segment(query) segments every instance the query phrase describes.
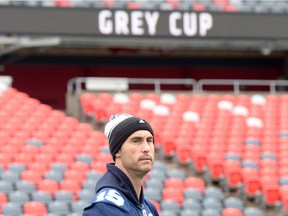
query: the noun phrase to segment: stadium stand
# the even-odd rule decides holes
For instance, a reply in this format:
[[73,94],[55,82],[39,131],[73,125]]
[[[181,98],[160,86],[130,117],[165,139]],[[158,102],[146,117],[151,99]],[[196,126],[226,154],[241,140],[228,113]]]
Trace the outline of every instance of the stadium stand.
[[137,0],[131,1],[127,0],[121,1],[123,0],[0,0],[0,6],[15,6],[38,7],[50,7],[73,8],[97,8],[120,9],[128,9],[135,10],[139,9],[174,10],[192,10],[196,11],[237,12],[245,12],[268,13],[286,13],[288,10],[288,2],[285,0],[267,0],[220,0],[159,0],[155,1],[149,0]]
[[[77,215],[93,196],[95,183],[105,171],[105,164],[113,159],[107,151],[107,143],[101,128],[111,113],[118,112],[127,112],[145,117],[154,126],[156,133],[157,161],[145,181],[147,196],[155,202],[162,216],[195,215],[218,215],[222,216],[237,215],[287,215],[287,183],[279,168],[287,166],[287,133],[288,127],[287,114],[288,102],[286,94],[220,94],[195,92],[202,89],[192,80],[172,80],[177,84],[189,84],[193,90],[186,92],[162,92],[161,85],[153,80],[159,92],[144,91],[130,94],[128,89],[116,93],[105,90],[104,92],[82,91],[89,100],[83,101],[82,92],[69,86],[70,92],[77,95],[67,95],[70,105],[77,100],[79,106],[67,111],[75,116],[73,116],[52,108],[10,86],[3,87],[0,94],[0,126],[1,162],[0,189],[1,215],[39,214],[52,214]],[[178,156],[177,145],[186,145],[188,152],[185,162]],[[256,163],[244,166],[243,158]],[[113,79],[114,85],[117,81],[125,84],[128,80]],[[105,109],[102,105],[103,97],[107,100]],[[87,110],[91,104],[96,105]],[[148,83],[152,80],[142,80]],[[166,142],[173,139],[173,143]],[[163,79],[164,83],[170,81]],[[275,107],[279,108],[276,113]]]

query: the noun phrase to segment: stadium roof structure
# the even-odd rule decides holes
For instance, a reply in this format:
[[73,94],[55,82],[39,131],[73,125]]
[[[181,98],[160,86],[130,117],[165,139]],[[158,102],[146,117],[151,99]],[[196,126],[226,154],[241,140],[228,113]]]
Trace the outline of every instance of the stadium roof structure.
[[31,48],[40,48],[36,51],[49,54],[62,53],[70,54],[75,53],[95,54],[95,52],[107,53],[107,49],[136,49],[145,50],[158,49],[168,53],[182,50],[187,55],[199,55],[199,51],[207,54],[212,51],[226,52],[231,55],[237,55],[244,51],[246,56],[248,52],[260,55],[269,55],[274,52],[281,55],[288,50],[288,38],[287,19],[288,13],[228,12],[180,10],[143,10],[95,8],[32,7],[0,6],[0,57],[15,52],[31,52]]

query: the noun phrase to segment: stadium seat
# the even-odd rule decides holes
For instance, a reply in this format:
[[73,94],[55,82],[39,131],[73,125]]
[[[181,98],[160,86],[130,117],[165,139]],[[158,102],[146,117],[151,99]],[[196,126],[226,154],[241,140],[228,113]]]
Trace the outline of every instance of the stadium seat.
[[25,165],[17,163],[10,163],[8,166],[8,170],[12,172],[17,173],[20,175],[22,171],[23,172],[26,168]]
[[7,168],[8,167],[11,162],[12,164],[13,159],[12,155],[8,155],[4,153],[0,153],[0,164],[5,168]]
[[86,170],[82,171],[75,170],[73,169],[69,169],[71,170],[66,170],[64,173],[64,180],[68,179],[78,181],[79,183],[85,180],[86,179],[86,175],[87,171]]
[[161,216],[164,211],[167,211],[173,214],[170,215],[177,215],[180,210],[180,207],[178,202],[170,199],[166,200],[162,200],[161,205],[160,203],[161,207]]
[[178,178],[184,180],[186,179],[186,172],[185,174],[184,170],[175,168],[170,168],[172,169],[168,169],[166,173],[167,174],[167,178]]
[[95,190],[94,190],[83,189],[79,191],[77,195],[78,200],[87,203],[91,202],[91,201],[95,195]]
[[52,163],[50,166],[51,172],[52,170],[58,172],[59,172],[63,174],[67,169],[67,165],[66,165],[62,163]]
[[225,207],[227,208],[224,208],[221,214],[221,216],[243,216],[243,214],[242,210],[238,209],[239,208],[235,208],[229,207],[230,208]]
[[163,188],[162,193],[162,199],[163,201],[167,201],[172,200],[178,203],[179,207],[182,206],[184,198],[184,196],[183,191],[176,188],[172,188],[168,187],[170,188]]
[[7,193],[1,192],[0,193],[0,206],[2,206],[8,202],[8,198],[6,194]]
[[20,180],[20,176],[19,173],[10,171],[8,169],[8,171],[0,173],[0,178],[5,181],[9,181],[13,183],[14,183]]
[[187,188],[191,189],[195,189],[200,191],[203,192],[205,191],[205,184],[204,180],[201,179],[201,178],[193,176],[190,176],[184,179],[184,188],[189,189]]
[[[157,189],[163,189],[164,185],[163,181],[161,180],[163,179],[153,178],[149,177],[151,178],[146,179],[144,182],[145,186],[148,187],[154,188]],[[167,183],[169,184],[167,181],[166,183],[167,180],[170,181],[167,179],[165,179],[166,185]],[[183,182],[182,183],[183,185]],[[171,187],[171,184],[170,185]]]
[[164,183],[165,188],[173,188],[178,190],[183,191],[184,184],[182,179],[175,177],[168,177],[170,178],[166,178],[164,182]]
[[45,204],[46,203],[44,203],[37,201],[31,201],[24,203],[23,208],[23,213],[26,215],[36,216],[39,215],[46,215],[48,213],[47,208]]
[[32,170],[26,170],[21,173],[21,177],[22,181],[27,181],[31,182],[35,184],[42,180],[43,178],[42,172],[40,172]]
[[74,197],[75,199],[77,194],[81,189],[81,185],[82,186],[80,182],[78,181],[80,180],[67,179],[62,180],[59,184],[59,189],[65,191],[67,191],[73,193]]
[[221,211],[213,209],[207,208],[209,209],[203,209],[201,213],[201,216],[221,216]]
[[262,204],[264,207],[267,206],[279,206],[280,204],[280,195],[279,186],[276,184],[271,184],[269,185],[265,185],[264,189],[262,186],[262,192],[263,196],[262,199]]
[[60,153],[55,160],[56,163],[61,163],[67,166],[68,166],[73,163],[75,162],[75,158],[73,154],[67,153]]
[[74,201],[74,197],[72,193],[71,192],[59,190],[60,191],[56,191],[54,195],[54,199],[55,201],[59,201],[64,203],[68,203],[70,204]]
[[47,205],[48,203],[52,202],[53,198],[51,194],[47,192],[39,191],[35,191],[31,193],[31,197],[32,201],[35,201],[43,203]]
[[188,209],[182,209],[179,214],[181,216],[201,216],[201,211],[199,212],[194,210]]
[[90,180],[90,179],[95,181],[96,183],[103,175],[103,174],[99,172],[89,170],[91,171],[87,172],[86,177],[87,177],[86,180]]
[[80,161],[75,161],[75,162],[71,164],[69,168],[71,172],[73,170],[79,173],[80,176],[80,173],[85,175],[86,177],[86,174],[89,170],[90,168],[88,164]]
[[189,210],[187,209],[194,211],[194,212],[198,212],[200,213],[202,209],[202,205],[200,200],[198,200],[191,198],[193,199],[187,198],[185,198],[183,202],[182,209],[185,210]]
[[263,210],[260,209],[256,207],[248,206],[250,207],[246,207],[243,211],[244,212],[244,216],[264,216],[264,214]]
[[93,160],[92,156],[84,154],[79,154],[77,155],[76,156],[76,161],[82,162],[88,164],[86,165],[90,165],[91,164]]
[[241,163],[239,161],[235,160],[226,160],[224,166],[224,173],[225,177],[224,182],[224,186],[225,190],[234,189],[236,189],[240,187],[242,183]]
[[251,199],[251,198],[255,199],[259,198],[259,196],[261,193],[261,185],[260,176],[256,174],[256,175],[251,174],[247,173],[243,175],[243,190],[244,200]]
[[223,191],[219,188],[214,186],[209,186],[205,188],[204,193],[204,198],[214,198],[214,199],[222,201],[224,199],[224,195]]
[[14,186],[13,182],[10,181],[0,180],[0,191],[7,194],[10,192],[13,192],[14,190]]
[[16,182],[15,183],[15,190],[18,191],[26,192],[26,193],[30,194],[35,191],[36,191],[36,188],[34,184],[30,182],[24,181],[18,181]]
[[63,180],[63,174],[59,172],[57,172],[53,170],[52,170],[50,171],[49,171],[43,174],[45,175],[43,175],[44,179],[46,179],[53,180],[59,183],[60,182]]
[[3,205],[2,206],[2,214],[5,215],[21,215],[23,213],[21,204],[17,203],[15,203],[9,202]]
[[219,213],[222,211],[223,207],[222,201],[214,198],[206,197],[208,198],[204,198],[202,202],[203,205],[203,209],[210,209],[216,212],[220,212]]
[[[232,197],[227,197],[223,199],[223,204],[225,209],[226,208],[238,209],[242,212],[245,206],[243,201],[239,198],[238,197],[234,197],[230,196]],[[229,213],[230,211],[227,210]],[[235,212],[237,212],[236,210]],[[239,214],[238,212],[237,214]],[[231,211],[232,212],[232,209]]]
[[15,163],[19,163],[24,165],[26,166],[33,162],[34,161],[34,157],[31,155],[23,153],[18,153],[20,154],[15,155],[14,160]]
[[126,6],[127,8],[127,9],[131,10],[135,10],[143,8],[142,7],[142,5],[138,2],[128,2]]
[[69,215],[70,211],[69,209],[69,205],[66,203],[64,203],[60,201],[53,201],[49,203],[48,204],[48,212],[50,212],[53,216],[53,214],[58,215],[56,214],[65,215]]
[[71,207],[72,213],[76,213],[77,215],[81,215],[83,213],[83,209],[87,206],[87,202],[80,200],[78,201],[74,201],[76,202],[71,203]]
[[206,176],[206,180],[210,185],[213,181],[217,181],[219,182],[222,178],[223,180],[223,159],[219,157],[218,158],[212,157],[208,157],[207,160],[207,165],[208,169],[205,175]]
[[145,189],[145,197],[146,195],[149,199],[154,200],[157,202],[161,202],[162,200],[162,189],[158,190],[153,187],[151,187],[147,186]]
[[206,11],[207,9],[207,8],[204,4],[198,3],[194,3],[192,6],[192,10],[195,11],[200,11],[198,12],[202,11]]
[[38,190],[39,191],[48,193],[53,196],[54,196],[54,195],[59,189],[59,185],[57,181],[49,179],[45,179],[41,180],[38,180],[36,184],[36,186]]
[[197,149],[192,149],[191,152],[191,156],[193,164],[193,168],[196,173],[204,173],[202,172],[206,171],[207,165],[206,156],[207,154],[208,153],[203,150],[202,151]]
[[199,202],[202,201],[203,197],[204,197],[203,192],[203,191],[198,190],[200,189],[190,188],[185,188],[184,191],[183,190],[185,200],[189,200],[188,199],[199,201]]

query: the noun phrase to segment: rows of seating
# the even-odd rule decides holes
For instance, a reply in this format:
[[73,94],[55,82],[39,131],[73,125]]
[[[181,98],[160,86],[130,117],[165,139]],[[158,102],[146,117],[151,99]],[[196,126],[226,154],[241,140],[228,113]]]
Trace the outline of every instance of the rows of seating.
[[67,116],[61,111],[55,110],[24,93],[20,92],[13,88],[8,88],[0,92],[0,215],[44,215],[48,214],[57,215],[80,215],[84,207],[88,205],[95,193],[95,183],[102,175],[106,169],[105,164],[112,161],[111,155],[107,153],[107,148],[106,139],[103,132],[93,130],[92,126],[88,124],[79,122],[76,118]]
[[153,93],[142,94],[138,93],[127,94],[123,93],[110,94],[106,93],[97,94],[83,93],[80,99],[83,109],[83,114],[98,123],[105,122],[112,113],[129,113],[143,117],[149,121],[156,132],[156,146],[164,157],[174,157],[179,164],[191,164],[194,174],[203,173],[207,182],[219,182],[225,191],[237,189],[244,200],[252,198],[264,208],[271,205],[276,206],[283,206],[287,209],[287,196],[283,191],[287,192],[288,170],[287,158],[288,154],[287,144],[288,138],[288,118],[286,110],[288,109],[288,95],[279,96],[273,95],[240,95],[236,96],[228,94],[222,95],[209,94],[205,95],[189,95],[180,93],[176,94],[164,93],[160,95]]
[[[288,104],[288,96],[234,95],[217,95],[161,94],[149,93],[145,94],[107,93],[94,94],[90,93],[83,93],[80,98],[84,116],[93,120],[95,124],[104,124],[112,113],[129,113],[143,117],[151,123],[155,131],[155,143],[159,158],[172,157],[180,165],[185,163],[194,174],[203,173],[204,179],[189,175],[179,169],[171,168],[157,160],[153,169],[145,181],[146,195],[154,201],[162,216],[173,215],[218,215],[222,216],[237,215],[263,215],[266,205],[278,207],[287,214],[287,138],[288,120],[286,111]],[[95,130],[92,126],[40,102],[13,88],[8,88],[0,91],[0,212],[4,215],[38,214],[69,215],[79,215],[94,195],[95,184],[105,171],[105,163],[112,161],[108,150],[107,141],[102,131]],[[222,194],[217,200],[205,200],[205,192],[216,189],[211,187],[214,181],[218,181],[222,189],[215,193]],[[231,189],[238,189],[237,207],[226,203],[233,198],[227,195]],[[245,202],[252,197],[261,208],[248,208]],[[200,211],[190,211],[198,205]],[[198,196],[197,204],[193,197]],[[218,211],[210,210],[217,206]]]
[[286,13],[288,10],[288,2],[283,0],[279,1],[253,0],[159,0],[155,1],[149,0],[131,0],[133,1],[125,0],[126,1],[118,0],[0,0],[0,5],[32,6],[55,7],[67,7],[69,8],[74,7],[89,8],[93,7],[98,8],[110,8],[133,9],[145,9],[168,10],[182,10],[205,11],[211,11],[234,12],[238,11],[241,12],[254,12],[258,13],[260,12],[273,13],[277,12]]
[[218,187],[207,185],[202,178],[194,176],[187,176],[185,171],[174,167],[170,168],[164,163],[160,161],[156,161],[154,167],[145,182],[145,194],[152,200],[156,201],[156,207],[159,202],[158,209],[161,209],[161,216],[174,216],[178,215],[183,216],[201,216],[199,215],[208,216],[233,216],[264,216],[264,211],[256,207],[246,206],[242,199],[238,197],[228,195]]

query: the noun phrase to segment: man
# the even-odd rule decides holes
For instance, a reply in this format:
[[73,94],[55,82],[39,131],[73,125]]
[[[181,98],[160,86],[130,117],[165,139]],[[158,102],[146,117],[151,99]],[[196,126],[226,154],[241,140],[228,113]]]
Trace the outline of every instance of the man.
[[144,197],[143,188],[144,177],[152,168],[154,161],[154,133],[149,123],[140,118],[125,114],[120,115],[116,114],[111,116],[110,120],[105,127],[104,133],[109,140],[109,146],[111,154],[115,163],[107,164],[107,171],[100,180],[96,183],[96,195],[89,206],[84,209],[83,216],[158,216],[157,210],[150,200]]

